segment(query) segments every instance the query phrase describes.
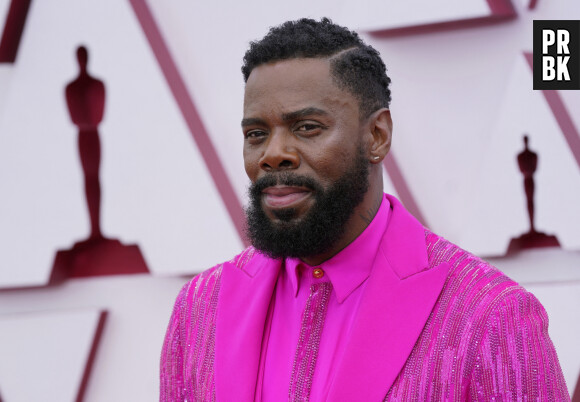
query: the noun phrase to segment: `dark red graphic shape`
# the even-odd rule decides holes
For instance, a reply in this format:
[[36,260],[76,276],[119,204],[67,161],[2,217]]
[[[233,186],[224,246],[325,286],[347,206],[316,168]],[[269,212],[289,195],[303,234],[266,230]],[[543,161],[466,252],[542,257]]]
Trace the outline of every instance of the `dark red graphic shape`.
[[30,0],[12,0],[8,11],[2,36],[0,42],[0,63],[14,63],[17,53],[24,28],[30,4]]
[[100,312],[100,314],[96,330],[93,339],[90,352],[86,362],[84,371],[80,386],[77,395],[76,402],[81,402],[83,401],[88,382],[90,377],[97,351],[97,349],[101,340],[104,328],[104,326],[108,313],[106,310]]
[[403,204],[415,218],[419,220],[423,225],[427,227],[427,222],[422,214],[418,205],[415,200],[397,163],[392,150],[391,150],[384,160],[384,167],[392,182],[395,189]]
[[[541,91],[551,110],[563,134],[579,168],[580,168],[580,134],[574,124],[557,90],[541,90]],[[533,71],[533,54],[530,52],[524,52],[524,55],[531,70]]]
[[100,203],[101,195],[99,175],[100,155],[100,143],[98,126],[103,117],[105,98],[105,86],[103,82],[90,75],[87,70],[88,58],[88,51],[83,45],[77,49],[77,58],[79,66],[79,75],[66,86],[65,95],[71,119],[78,128],[78,141],[80,158],[84,176],[86,198],[90,220],[91,230],[89,237],[85,240],[78,242],[69,250],[59,250],[56,255],[49,284],[55,283],[69,277],[83,277],[120,274],[149,273],[148,268],[137,245],[124,245],[118,239],[105,238],[102,234],[100,228]]
[[71,250],[59,250],[56,255],[51,276],[49,281],[49,285],[54,285],[59,283],[68,278],[92,277],[97,276],[117,275],[138,274],[149,273],[147,266],[138,246],[134,244],[128,245],[123,244],[117,239],[102,238],[96,241],[88,240],[75,243]]
[[524,177],[524,188],[526,196],[528,214],[530,226],[529,232],[536,232],[534,220],[535,212],[534,198],[535,182],[533,177],[538,165],[538,155],[529,148],[529,137],[524,134],[524,150],[518,154],[517,159],[520,170]]
[[516,17],[517,13],[510,0],[486,0],[491,11],[491,15],[480,17],[447,21],[395,28],[381,29],[370,31],[372,35],[380,37],[394,37],[408,35],[422,34],[438,32],[459,29],[470,28],[494,24],[504,22],[512,19]]
[[211,140],[209,135],[204,126],[200,116],[160,31],[145,0],[130,0],[131,4],[169,86],[199,150],[238,233],[244,244],[249,245],[244,233],[245,217],[241,203],[234,190]]
[[571,402],[580,402],[580,372],[576,383],[576,385],[575,390],[572,396]]
[[490,9],[492,13],[491,19],[492,18],[504,17],[511,16],[515,16],[516,12],[511,0],[486,0]]
[[534,200],[535,184],[533,176],[537,168],[539,159],[538,154],[532,151],[529,147],[529,137],[524,134],[524,150],[517,155],[517,162],[524,179],[524,190],[526,197],[528,214],[530,226],[529,231],[516,238],[511,239],[508,247],[507,254],[509,255],[524,249],[548,247],[560,247],[560,243],[555,235],[551,235],[537,231],[534,222]]
[[88,206],[91,226],[90,240],[97,240],[102,238],[100,223],[101,187],[99,177],[99,172],[101,156],[101,148],[98,127],[103,118],[105,101],[105,87],[102,81],[91,76],[87,71],[88,57],[88,50],[82,46],[77,49],[77,57],[80,71],[76,79],[68,84],[65,91],[67,104],[72,121],[79,128],[78,141],[78,147],[84,175],[86,202]]

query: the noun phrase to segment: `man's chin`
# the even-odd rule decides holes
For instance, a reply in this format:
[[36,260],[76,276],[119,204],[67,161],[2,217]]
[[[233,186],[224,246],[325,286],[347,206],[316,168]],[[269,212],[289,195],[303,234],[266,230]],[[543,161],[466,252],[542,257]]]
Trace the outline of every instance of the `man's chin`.
[[297,216],[297,210],[294,208],[282,208],[280,209],[275,209],[271,211],[271,215],[267,213],[267,216],[270,215],[269,217],[272,223],[275,225],[280,222],[283,223],[295,223],[301,219]]

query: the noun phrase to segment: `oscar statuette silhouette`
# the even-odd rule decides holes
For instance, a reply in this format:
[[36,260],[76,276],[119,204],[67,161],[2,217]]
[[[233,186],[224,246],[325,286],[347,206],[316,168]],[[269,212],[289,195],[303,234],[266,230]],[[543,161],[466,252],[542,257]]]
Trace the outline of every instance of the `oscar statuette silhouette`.
[[117,239],[106,238],[103,234],[100,226],[101,210],[101,186],[99,176],[99,171],[101,156],[101,146],[99,137],[98,126],[103,119],[105,100],[105,87],[103,82],[91,76],[87,71],[88,57],[88,51],[84,46],[80,46],[76,51],[79,68],[79,75],[66,86],[65,95],[68,108],[72,121],[78,128],[78,147],[81,164],[84,176],[84,187],[90,222],[90,233],[87,239],[78,242],[69,250],[59,250],[54,263],[51,283],[68,277],[77,277],[137,273],[145,273],[149,271],[137,245],[124,245]]
[[526,201],[530,230],[516,238],[511,239],[508,249],[508,254],[524,249],[543,247],[559,247],[560,245],[556,236],[543,233],[536,230],[534,218],[535,208],[534,200],[535,182],[533,176],[537,169],[538,165],[538,155],[529,149],[529,136],[523,135],[524,146],[524,150],[517,155],[517,160],[520,171],[524,177],[524,190],[526,197]]

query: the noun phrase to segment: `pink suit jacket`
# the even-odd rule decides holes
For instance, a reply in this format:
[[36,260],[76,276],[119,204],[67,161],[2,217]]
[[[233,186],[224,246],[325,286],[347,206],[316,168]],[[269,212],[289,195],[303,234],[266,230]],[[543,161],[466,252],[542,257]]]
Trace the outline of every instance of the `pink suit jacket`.
[[[569,397],[555,351],[548,335],[546,313],[535,297],[487,263],[424,229],[394,197],[387,195],[392,211],[348,341],[348,345],[328,396],[328,401],[373,401],[512,400],[568,401]],[[160,400],[165,401],[253,401],[256,395],[262,339],[267,312],[282,261],[268,258],[250,247],[230,261],[216,266],[195,277],[183,287],[177,299],[167,332],[161,358],[161,381]]]

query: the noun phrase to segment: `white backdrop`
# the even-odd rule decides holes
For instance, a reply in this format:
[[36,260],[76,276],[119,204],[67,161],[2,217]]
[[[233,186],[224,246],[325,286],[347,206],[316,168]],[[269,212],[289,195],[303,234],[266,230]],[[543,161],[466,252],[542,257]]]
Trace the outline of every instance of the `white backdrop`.
[[[64,86],[78,74],[74,50],[82,43],[89,49],[89,72],[105,82],[107,93],[104,122],[99,127],[102,145],[101,181],[103,188],[102,225],[106,235],[139,245],[153,275],[72,280],[58,288],[0,291],[0,313],[97,308],[110,310],[101,347],[87,393],[87,400],[125,400],[118,395],[132,395],[129,400],[156,400],[156,362],[169,310],[180,284],[187,279],[175,276],[196,273],[239,252],[244,246],[215,184],[130,1],[46,0],[31,3],[16,63],[0,65],[0,288],[42,285],[48,279],[56,250],[66,248],[88,235],[89,225],[83,193],[83,180],[76,147],[77,131],[70,121],[64,98]],[[532,74],[523,54],[532,50],[532,20],[537,19],[580,19],[580,3],[572,0],[539,0],[536,9],[528,9],[528,0],[512,0],[516,17],[468,26],[456,23],[440,29],[425,27],[396,35],[378,35],[371,31],[493,17],[490,5],[498,0],[440,1],[435,9],[429,0],[407,2],[367,0],[269,2],[257,0],[242,2],[204,2],[148,0],[148,6],[195,105],[240,203],[244,203],[247,183],[242,163],[240,122],[242,113],[243,82],[239,66],[249,41],[263,36],[269,27],[290,19],[325,16],[359,31],[365,40],[380,50],[392,80],[393,150],[405,181],[431,229],[471,251],[488,257],[503,255],[510,239],[528,230],[522,181],[515,158],[523,148],[522,134],[530,135],[530,146],[540,157],[536,181],[536,212],[538,229],[557,235],[565,251],[561,282],[580,290],[580,278],[571,267],[580,267],[580,169],[543,95],[532,89]],[[580,318],[558,314],[563,304],[578,307],[580,299],[562,299],[551,276],[560,267],[551,267],[532,287],[540,292],[552,318],[579,330]],[[580,369],[580,348],[561,325],[561,333],[552,334],[562,358],[567,359],[566,378],[572,390]],[[580,128],[580,91],[559,91],[577,132]],[[531,264],[525,255],[506,268],[516,278],[527,284],[526,272],[516,267]],[[0,21],[3,25],[10,0],[0,0]],[[131,378],[120,379],[119,365],[132,372]],[[387,174],[386,190],[395,192]],[[156,303],[155,314],[148,314],[152,302]],[[127,304],[127,292],[132,293],[134,302]],[[122,349],[132,349],[123,360]],[[146,324],[148,333],[138,330]]]

